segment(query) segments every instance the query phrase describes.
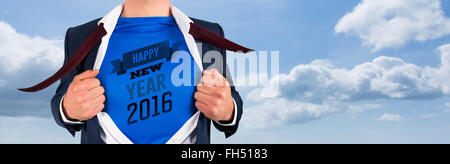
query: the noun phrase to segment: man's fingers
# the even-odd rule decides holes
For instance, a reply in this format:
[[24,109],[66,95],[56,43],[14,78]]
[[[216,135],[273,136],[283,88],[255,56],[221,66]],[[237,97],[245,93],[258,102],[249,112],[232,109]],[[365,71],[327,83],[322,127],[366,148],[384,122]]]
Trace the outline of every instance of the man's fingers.
[[88,70],[74,77],[74,80],[81,80],[87,77],[91,74],[92,74],[92,71],[90,70]]
[[225,87],[230,85],[229,84],[224,76],[221,74],[215,69],[210,69],[212,70],[207,70],[203,71],[203,75],[201,79],[202,84],[209,86]]
[[205,78],[204,79],[212,81],[210,80],[220,79],[224,77],[215,69],[211,69],[209,70],[204,70],[203,73],[203,77],[207,77]]
[[92,79],[86,79],[82,81],[83,86],[87,87],[85,88],[89,90],[90,90],[100,86],[101,85],[100,80],[99,80],[95,78],[90,78]]
[[194,95],[194,98],[198,101],[203,103],[208,104],[209,100],[213,99],[214,98],[204,93],[200,92],[196,92]]
[[207,105],[201,102],[197,101],[195,103],[196,108],[201,112],[203,113],[203,112],[207,111],[208,107]]
[[92,70],[91,73],[85,78],[94,78],[99,74],[99,70]]
[[98,105],[94,108],[95,113],[98,114],[99,113],[104,109],[105,105],[102,103]]
[[215,91],[214,87],[208,86],[203,84],[199,84],[197,87],[197,91],[210,95],[214,93]]
[[204,75],[201,79],[201,83],[207,86],[218,87],[224,86],[225,84],[223,78],[218,78],[212,77],[208,75]]
[[100,82],[98,79],[92,78],[90,79],[85,79],[79,82],[78,85],[75,86],[74,91],[83,91],[87,90],[88,91],[93,89],[99,87],[101,83]]
[[92,89],[88,91],[88,95],[87,99],[95,99],[99,97],[100,96],[104,95],[105,91],[105,89],[104,88],[100,86],[101,87],[97,87]]
[[100,96],[96,98],[95,97],[94,103],[98,104],[102,104],[106,101],[106,97],[103,95]]
[[95,110],[93,111],[98,111],[99,106],[103,106],[102,108],[104,108],[104,103],[106,101],[105,97],[101,96],[98,97],[90,103],[92,108],[91,109]]
[[75,76],[74,80],[82,80],[96,77],[99,73],[99,70],[88,70],[84,72],[76,76]]

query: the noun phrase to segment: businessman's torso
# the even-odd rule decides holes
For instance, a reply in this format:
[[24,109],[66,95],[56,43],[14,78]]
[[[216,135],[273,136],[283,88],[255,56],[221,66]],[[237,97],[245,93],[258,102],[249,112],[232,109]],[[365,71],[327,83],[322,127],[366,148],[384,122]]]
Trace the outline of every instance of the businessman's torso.
[[[83,25],[78,26],[70,29],[68,33],[67,49],[69,57],[74,54],[76,50],[93,30],[97,27],[97,22],[101,19],[97,19]],[[100,136],[102,134],[100,126],[96,117],[92,118],[94,119],[89,120],[81,127],[82,133],[82,143],[104,143]],[[209,143],[210,137],[210,120],[206,118],[202,113],[199,118],[196,130],[193,132],[197,134],[197,139],[196,143]],[[93,69],[94,65],[96,61],[99,45],[97,45],[87,56],[82,62],[78,67],[77,65],[76,71],[78,74],[84,72],[84,71]],[[213,23],[208,22],[196,19],[193,19],[194,23],[201,26],[219,34],[223,35],[218,25]],[[223,61],[222,62],[226,61],[225,55],[224,51],[206,43],[201,43],[199,49],[201,55],[202,55],[209,51],[216,51],[221,52]],[[188,107],[183,111],[186,113],[192,113],[193,109],[189,107],[192,105],[187,105]],[[215,62],[208,62],[206,63],[202,63],[203,68],[207,68]],[[128,124],[130,121],[128,119],[129,115],[120,116],[123,120],[123,117],[128,117],[124,124]],[[134,102],[138,105],[141,104],[147,106],[146,101],[142,104],[140,100],[139,102]],[[187,89],[188,93],[193,93],[196,89]],[[149,101],[154,95],[149,94],[150,97],[144,98],[142,99],[144,100],[148,99]],[[218,68],[222,70],[226,70],[225,66],[226,64],[222,63],[223,68]],[[180,104],[191,103],[190,100]],[[113,110],[113,108],[106,108],[106,110]],[[105,86],[106,92],[108,92],[108,87]],[[147,115],[143,115],[143,119],[147,117]],[[111,103],[110,106],[114,106],[114,103]],[[108,56],[105,56],[105,59],[108,59]],[[115,84],[112,84],[111,87],[115,86]],[[136,116],[140,117],[140,113]],[[127,110],[128,106],[124,109]],[[128,76],[132,76],[129,73]],[[130,104],[135,104],[133,103],[129,103]],[[131,120],[132,122],[135,120]],[[106,100],[112,102],[112,101]]]

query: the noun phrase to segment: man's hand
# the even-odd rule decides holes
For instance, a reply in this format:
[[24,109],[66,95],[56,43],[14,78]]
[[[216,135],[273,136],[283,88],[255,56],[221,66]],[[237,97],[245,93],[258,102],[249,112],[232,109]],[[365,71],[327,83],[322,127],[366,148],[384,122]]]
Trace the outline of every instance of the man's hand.
[[234,105],[234,101],[231,94],[231,89],[229,84],[225,78],[215,69],[207,70],[203,71],[202,81],[197,87],[197,91],[194,96],[196,100],[195,105],[199,110],[201,112],[208,118],[212,120],[219,121],[229,121],[233,119]]
[[63,107],[64,113],[67,118],[71,120],[77,120],[82,121],[89,120],[102,111],[104,107],[104,103],[106,99],[104,95],[105,90],[100,84],[99,80],[94,77],[100,72],[97,70],[89,70],[75,77],[69,87],[63,100]]

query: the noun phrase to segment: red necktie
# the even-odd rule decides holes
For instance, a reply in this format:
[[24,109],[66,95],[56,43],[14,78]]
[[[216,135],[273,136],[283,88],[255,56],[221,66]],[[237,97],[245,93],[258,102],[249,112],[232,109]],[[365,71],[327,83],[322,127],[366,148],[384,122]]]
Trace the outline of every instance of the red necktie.
[[[44,81],[32,87],[28,88],[19,89],[20,91],[27,92],[36,92],[44,89],[50,86],[68,74],[80,64],[91,50],[98,44],[107,33],[104,27],[102,22],[88,37],[77,50],[73,56],[53,75]],[[226,39],[223,37],[207,29],[197,25],[191,22],[191,27],[189,33],[196,39],[200,41],[208,43],[222,49],[228,50],[236,52],[242,52],[246,53],[254,50],[246,48]]]

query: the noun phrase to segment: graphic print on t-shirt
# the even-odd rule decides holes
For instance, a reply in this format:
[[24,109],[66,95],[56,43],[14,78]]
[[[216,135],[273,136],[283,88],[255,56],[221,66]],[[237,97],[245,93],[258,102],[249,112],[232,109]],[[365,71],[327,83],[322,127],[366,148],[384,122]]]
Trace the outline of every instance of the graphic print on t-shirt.
[[[193,95],[195,90],[194,85],[188,86],[175,86],[171,80],[173,70],[177,68],[182,62],[191,63],[190,69],[191,75],[200,72],[188,50],[187,46],[181,33],[178,28],[172,28],[174,21],[165,22],[154,25],[150,27],[164,26],[163,30],[156,32],[148,33],[148,37],[140,33],[135,36],[129,33],[130,28],[120,29],[120,20],[119,18],[118,28],[113,34],[108,47],[107,54],[103,60],[98,78],[105,89],[105,93],[106,99],[104,112],[108,113],[116,125],[133,143],[142,144],[152,143],[161,144],[166,143],[184,124],[196,111]],[[188,56],[188,61],[183,61],[180,63],[171,62],[172,54],[181,52]],[[136,26],[132,26],[133,31],[139,24]],[[131,25],[127,21],[125,25]],[[195,80],[191,78],[193,85]]]
[[[168,40],[163,42],[152,45],[124,54],[122,58],[123,62],[119,59],[112,61],[111,64],[113,64],[114,68],[113,72],[115,72],[119,75],[126,73],[126,70],[132,68],[140,66],[149,63],[153,62],[160,59],[167,59],[167,61],[171,61],[171,54],[174,54],[173,49],[178,50],[178,47],[171,48],[169,48],[169,42]],[[137,76],[141,73],[146,73],[148,72],[146,70],[142,70],[143,72],[139,70],[137,71],[138,75],[134,74],[131,75]],[[158,66],[149,66],[151,67],[153,72],[154,72],[154,68],[152,67],[161,67],[159,66],[163,63],[159,63]],[[174,45],[178,46],[182,43],[179,42]]]

